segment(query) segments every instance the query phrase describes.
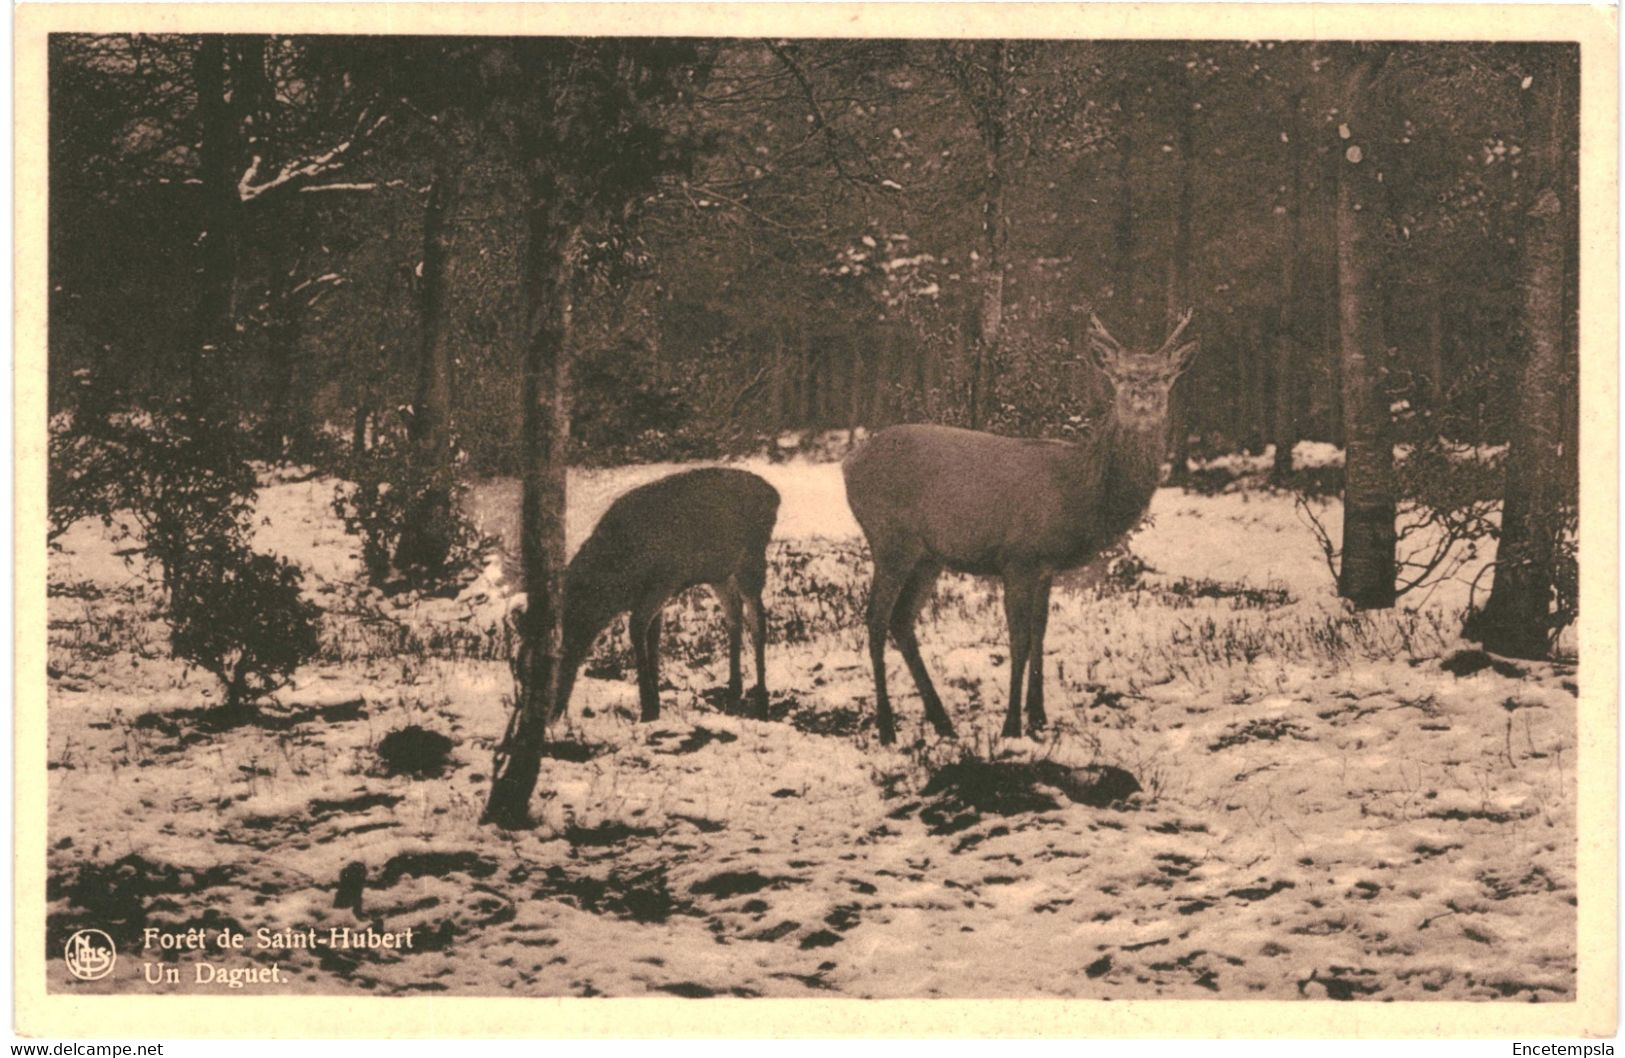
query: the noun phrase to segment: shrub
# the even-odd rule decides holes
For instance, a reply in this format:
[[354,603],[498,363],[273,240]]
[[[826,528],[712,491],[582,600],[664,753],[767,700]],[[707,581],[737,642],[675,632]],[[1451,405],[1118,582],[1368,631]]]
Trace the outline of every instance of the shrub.
[[48,425],[48,542],[53,542],[80,519],[96,516],[108,523],[118,502],[122,478],[111,415],[111,405],[116,395],[108,381],[83,368],[72,373],[61,407],[51,415]]
[[246,456],[244,431],[204,402],[188,398],[155,415],[108,416],[94,431],[74,435],[66,425],[61,443],[53,443],[52,474],[64,479],[60,517],[67,518],[77,505],[111,523],[115,511],[127,510],[142,532],[144,553],[160,567],[174,656],[212,672],[224,684],[226,705],[239,708],[284,685],[295,668],[316,654],[319,608],[299,597],[300,571],[283,559],[254,553],[248,545],[256,484],[255,471]]
[[48,514],[47,541],[53,542],[75,523],[87,517],[97,516],[110,521],[120,478],[115,452],[105,438],[80,429],[72,415],[65,414],[53,417],[49,429],[48,470]]
[[118,504],[130,510],[142,531],[145,553],[160,565],[164,586],[173,594],[178,583],[193,576],[196,570],[238,551],[246,552],[256,486],[255,473],[242,448],[243,434],[226,422],[185,402],[169,414],[128,419],[119,425],[116,444],[122,480],[118,488]]
[[351,475],[353,484],[341,484],[334,494],[333,509],[348,531],[361,539],[363,565],[369,578],[376,586],[436,590],[457,586],[477,566],[483,542],[464,514],[460,500],[465,489],[450,467],[422,459],[398,422],[380,424],[372,447],[352,455]]
[[224,684],[226,708],[237,709],[283,687],[297,668],[315,655],[319,646],[317,634],[319,607],[300,596],[302,575],[295,565],[277,556],[258,554],[236,547],[227,547],[221,554],[196,553],[170,591],[171,644],[175,655],[214,674]]

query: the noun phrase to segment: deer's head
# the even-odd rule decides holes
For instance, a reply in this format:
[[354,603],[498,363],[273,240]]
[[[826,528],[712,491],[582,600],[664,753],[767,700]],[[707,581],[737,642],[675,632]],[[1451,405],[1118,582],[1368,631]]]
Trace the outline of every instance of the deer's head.
[[1113,385],[1116,410],[1120,421],[1133,428],[1148,429],[1165,425],[1169,411],[1169,395],[1174,383],[1195,357],[1198,347],[1195,341],[1181,342],[1181,336],[1192,316],[1191,310],[1185,310],[1173,331],[1154,352],[1129,351],[1112,337],[1098,318],[1091,314],[1088,347],[1090,361],[1106,375]]

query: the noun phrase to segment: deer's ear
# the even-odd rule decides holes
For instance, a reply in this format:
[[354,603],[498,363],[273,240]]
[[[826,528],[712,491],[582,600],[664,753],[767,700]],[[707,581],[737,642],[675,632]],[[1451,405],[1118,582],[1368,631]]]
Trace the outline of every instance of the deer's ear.
[[1179,346],[1172,354],[1170,358],[1175,368],[1176,374],[1182,374],[1189,367],[1196,357],[1199,350],[1198,343],[1193,341]]

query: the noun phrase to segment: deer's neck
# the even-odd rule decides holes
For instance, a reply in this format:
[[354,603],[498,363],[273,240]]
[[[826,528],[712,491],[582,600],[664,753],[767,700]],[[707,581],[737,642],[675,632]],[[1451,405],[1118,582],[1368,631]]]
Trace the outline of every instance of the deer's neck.
[[592,568],[590,554],[584,561],[578,554],[578,561],[572,563],[566,575],[563,644],[565,669],[571,671],[584,662],[597,637],[625,604],[628,593],[616,581],[614,577]]
[[1132,424],[1114,415],[1109,423],[1106,438],[1101,513],[1107,535],[1114,538],[1133,529],[1142,518],[1158,485],[1166,440],[1166,423]]

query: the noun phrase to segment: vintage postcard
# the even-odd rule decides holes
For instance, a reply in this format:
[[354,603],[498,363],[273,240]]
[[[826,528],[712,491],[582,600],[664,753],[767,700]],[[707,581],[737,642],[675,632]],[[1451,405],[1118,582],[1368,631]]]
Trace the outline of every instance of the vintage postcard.
[[313,1036],[684,1035],[1599,1036],[1615,1032],[1617,973],[1617,12],[1597,7],[1274,5],[382,5],[25,6],[16,11],[17,357],[16,1030],[25,1034]]

